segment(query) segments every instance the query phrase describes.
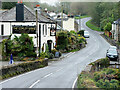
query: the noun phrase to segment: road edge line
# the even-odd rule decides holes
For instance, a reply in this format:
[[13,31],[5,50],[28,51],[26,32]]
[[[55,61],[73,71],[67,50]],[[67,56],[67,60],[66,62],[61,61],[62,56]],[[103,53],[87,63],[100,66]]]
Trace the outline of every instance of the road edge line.
[[72,86],[72,90],[74,90],[75,85],[78,79],[78,76],[74,81]]

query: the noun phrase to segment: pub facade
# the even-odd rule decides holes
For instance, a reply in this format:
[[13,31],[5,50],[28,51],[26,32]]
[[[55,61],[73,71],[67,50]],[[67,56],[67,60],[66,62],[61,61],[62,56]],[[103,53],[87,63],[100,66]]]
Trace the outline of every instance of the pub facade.
[[[3,36],[9,37],[11,35],[12,39],[13,39],[15,35],[19,37],[21,34],[22,33],[28,33],[29,36],[33,37],[34,46],[36,49],[37,45],[37,41],[36,26],[36,17],[34,13],[35,13],[35,12],[31,10],[26,6],[22,4],[24,3],[18,3],[17,2],[16,7],[15,7],[7,11],[3,12],[0,16],[2,16],[2,20],[0,20],[0,36],[5,37]],[[46,49],[46,46],[48,46],[50,52],[54,47],[55,45],[56,26],[56,22],[53,21],[40,14],[38,14],[38,31],[37,29],[38,35],[38,46],[40,50],[40,51],[44,51],[45,53]]]

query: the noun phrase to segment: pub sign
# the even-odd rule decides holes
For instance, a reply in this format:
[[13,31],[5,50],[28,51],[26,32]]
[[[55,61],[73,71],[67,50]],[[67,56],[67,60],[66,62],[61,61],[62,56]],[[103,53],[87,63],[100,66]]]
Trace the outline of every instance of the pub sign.
[[27,25],[29,26],[25,25],[14,25],[12,26],[13,34],[19,34],[23,33],[32,34],[36,34],[36,26],[31,26]]
[[50,28],[50,36],[56,36],[56,28]]

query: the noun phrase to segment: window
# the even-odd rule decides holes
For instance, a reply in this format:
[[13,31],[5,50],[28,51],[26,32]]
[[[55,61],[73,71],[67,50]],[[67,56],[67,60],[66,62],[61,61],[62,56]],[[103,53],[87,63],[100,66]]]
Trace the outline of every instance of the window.
[[43,36],[44,34],[44,24],[43,26]]
[[47,36],[47,25],[45,25],[45,30]]
[[1,35],[4,35],[4,25],[1,25]]

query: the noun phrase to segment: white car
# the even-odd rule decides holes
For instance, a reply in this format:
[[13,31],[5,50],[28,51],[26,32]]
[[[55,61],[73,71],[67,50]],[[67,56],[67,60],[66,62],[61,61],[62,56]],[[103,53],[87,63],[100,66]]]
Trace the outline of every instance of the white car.
[[117,47],[115,46],[110,46],[109,49],[113,49],[117,50]]
[[84,31],[84,36],[85,38],[89,38],[89,32],[88,31]]

